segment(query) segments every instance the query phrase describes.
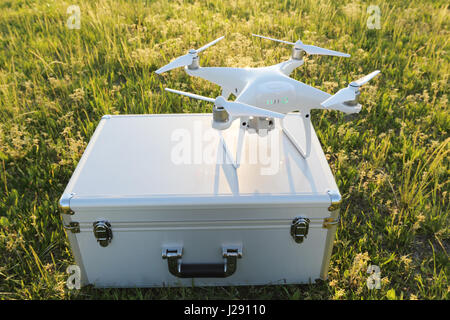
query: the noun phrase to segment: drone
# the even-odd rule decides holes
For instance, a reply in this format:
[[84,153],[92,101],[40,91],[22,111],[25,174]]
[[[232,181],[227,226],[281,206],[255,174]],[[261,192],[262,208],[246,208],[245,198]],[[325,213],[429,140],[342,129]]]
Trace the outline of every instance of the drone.
[[[270,66],[254,68],[214,67],[201,67],[199,63],[199,53],[223,39],[223,36],[211,42],[196,50],[192,49],[186,54],[175,59],[168,64],[155,71],[157,75],[182,66],[188,75],[203,78],[221,87],[221,94],[216,99],[168,88],[164,89],[170,92],[213,103],[212,122],[212,127],[220,131],[229,128],[234,120],[240,119],[240,132],[258,133],[262,137],[275,127],[275,118],[279,118],[283,131],[299,152],[305,159],[309,157],[311,149],[311,128],[310,109],[318,109],[337,110],[348,114],[360,112],[361,107],[359,103],[360,87],[376,76],[381,71],[377,70],[351,83],[345,88],[341,89],[332,95],[289,77],[294,70],[304,64],[304,55],[325,55],[343,57],[350,57],[349,54],[331,50],[312,45],[306,45],[300,39],[294,43],[259,35],[251,34],[254,36],[290,45],[292,46],[292,54],[289,60]],[[283,120],[286,115],[296,111],[303,121],[305,133],[305,150],[290,132]],[[233,164],[237,170],[239,166],[239,161],[242,145],[238,148]],[[227,100],[232,93],[235,97],[234,101]]]

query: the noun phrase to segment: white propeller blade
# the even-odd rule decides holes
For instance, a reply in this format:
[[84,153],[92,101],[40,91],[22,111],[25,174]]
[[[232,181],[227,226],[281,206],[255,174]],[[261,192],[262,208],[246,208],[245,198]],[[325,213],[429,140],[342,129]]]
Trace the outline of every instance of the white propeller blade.
[[350,54],[342,53],[337,51],[326,49],[319,47],[311,45],[309,45],[299,44],[299,47],[309,54],[326,55],[336,56],[345,57],[350,57]]
[[355,86],[361,86],[369,81],[374,77],[380,73],[380,70],[377,70],[357,80],[350,84],[350,85]]
[[220,41],[220,40],[224,39],[224,36],[223,36],[211,42],[196,50],[197,53],[204,51],[204,50]]
[[244,103],[232,101],[227,101],[224,97],[220,96],[215,99],[177,90],[167,88],[164,90],[186,96],[192,98],[206,101],[214,103],[217,106],[221,106],[233,117],[241,117],[246,116],[276,118],[282,118],[286,115],[283,114],[252,106]]
[[255,34],[252,34],[252,36],[254,36],[270,40],[283,43],[293,45],[295,45],[295,43],[282,40],[272,38],[268,37]]
[[196,50],[194,49],[189,51],[189,53],[185,55],[179,57],[172,61],[168,64],[162,67],[155,71],[155,73],[160,74],[167,71],[180,67],[191,65],[193,62],[194,57],[196,57],[197,53],[204,51],[206,49],[211,46],[215,44],[224,38],[224,36],[221,37],[207,44]]
[[187,54],[177,58],[168,64],[155,71],[155,73],[160,74],[175,68],[181,67],[192,64],[194,55],[193,55],[189,53]]
[[308,54],[327,55],[345,57],[350,57],[350,55],[348,54],[319,47],[311,45],[307,45],[303,44],[301,40],[299,40],[295,43],[287,41],[272,38],[254,34],[251,34],[254,36],[266,39],[283,43],[293,45],[303,50]]
[[330,97],[320,104],[324,107],[327,108],[334,105],[343,103],[349,101],[355,100],[357,91],[360,86],[366,83],[381,72],[377,70],[349,84],[349,86],[340,90],[334,95]]
[[177,93],[178,94],[187,96],[192,98],[206,101],[214,103],[215,101],[215,99],[194,94],[182,91],[172,89],[168,88],[165,88],[165,90],[173,93]]
[[256,117],[279,118],[284,118],[285,114],[280,113],[252,106],[244,103],[232,101],[227,101],[221,96],[216,99],[216,105],[222,105],[229,114],[234,117]]

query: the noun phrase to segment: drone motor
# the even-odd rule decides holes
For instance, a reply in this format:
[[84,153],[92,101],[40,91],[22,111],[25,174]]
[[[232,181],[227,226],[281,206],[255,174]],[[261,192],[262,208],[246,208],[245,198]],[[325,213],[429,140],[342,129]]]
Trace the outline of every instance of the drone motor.
[[355,98],[352,100],[350,100],[343,102],[344,105],[352,107],[357,106],[359,103],[360,92],[357,88],[357,91],[355,91]]
[[291,58],[294,60],[303,60],[303,57],[305,53],[306,52],[302,49],[294,46],[292,50],[292,54]]
[[213,108],[213,118],[212,127],[215,129],[219,130],[223,130],[228,129],[231,125],[232,121],[231,121],[229,113],[227,112],[223,106],[218,106],[214,105]]
[[187,66],[190,70],[195,70],[199,68],[200,67],[199,62],[199,56],[197,54],[197,50],[193,49],[192,48],[189,52],[189,54],[193,55],[192,59],[192,63],[191,64]]

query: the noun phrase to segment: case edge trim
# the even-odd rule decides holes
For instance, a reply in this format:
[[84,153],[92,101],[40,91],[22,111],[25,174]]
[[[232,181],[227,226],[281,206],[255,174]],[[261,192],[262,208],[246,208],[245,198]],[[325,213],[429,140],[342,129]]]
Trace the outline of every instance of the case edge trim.
[[[76,234],[65,229],[66,236],[67,236],[75,263],[80,269],[81,275],[80,283],[82,287],[83,286],[89,283],[89,279],[88,278],[86,269],[83,260],[80,248],[77,239],[77,234]],[[64,225],[68,224],[72,221],[72,217],[68,215],[62,215],[63,226]]]
[[[335,236],[336,234],[337,224],[332,224],[328,229],[326,237],[324,253],[320,274],[320,278],[327,281],[329,268],[332,252]],[[342,202],[342,198],[338,190],[328,190],[328,194],[330,197],[331,203],[328,209],[331,213],[330,218],[338,219],[339,217],[340,206]]]

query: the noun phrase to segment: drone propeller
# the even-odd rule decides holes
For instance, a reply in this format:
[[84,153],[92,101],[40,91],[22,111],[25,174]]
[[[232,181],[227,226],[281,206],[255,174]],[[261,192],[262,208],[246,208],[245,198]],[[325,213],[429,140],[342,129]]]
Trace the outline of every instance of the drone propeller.
[[283,118],[286,114],[279,113],[256,107],[243,103],[239,102],[231,101],[226,100],[223,96],[220,96],[215,99],[194,94],[176,90],[167,88],[164,90],[197,99],[206,101],[214,103],[216,107],[222,107],[233,117],[258,117],[279,118]]
[[359,94],[359,87],[366,83],[381,72],[377,70],[355,81],[350,83],[348,87],[340,90],[335,94],[327,99],[320,104],[324,107],[327,108],[334,105],[356,100]]
[[224,36],[221,37],[211,42],[196,50],[195,49],[191,49],[188,53],[175,59],[168,64],[155,71],[158,74],[168,71],[175,68],[191,65],[193,62],[198,53],[203,51],[209,47],[215,44],[224,38]]
[[281,40],[254,34],[251,34],[254,36],[266,39],[283,43],[292,45],[296,48],[300,49],[306,52],[307,54],[326,55],[345,57],[350,57],[350,55],[348,54],[319,47],[311,45],[306,45],[300,40],[294,43],[292,42]]

